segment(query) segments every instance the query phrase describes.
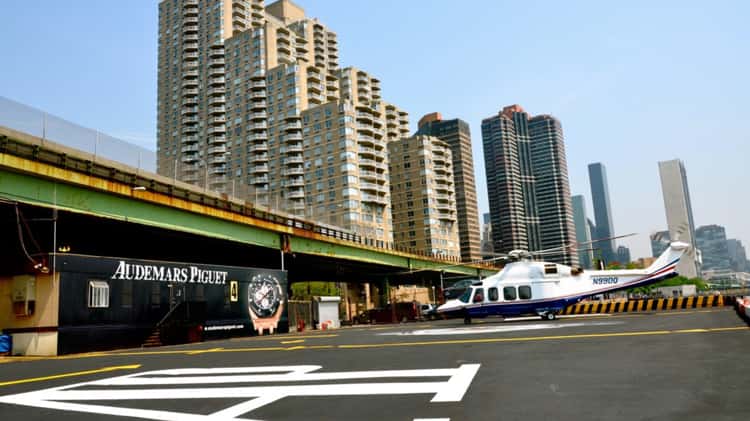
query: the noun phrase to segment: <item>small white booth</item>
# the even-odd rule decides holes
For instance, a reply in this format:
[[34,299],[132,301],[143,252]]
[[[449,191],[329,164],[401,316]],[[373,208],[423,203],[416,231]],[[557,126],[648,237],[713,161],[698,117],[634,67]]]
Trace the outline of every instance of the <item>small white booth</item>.
[[337,296],[321,296],[319,297],[315,297],[313,304],[313,318],[316,329],[333,329],[340,328],[339,309],[339,305],[341,298]]

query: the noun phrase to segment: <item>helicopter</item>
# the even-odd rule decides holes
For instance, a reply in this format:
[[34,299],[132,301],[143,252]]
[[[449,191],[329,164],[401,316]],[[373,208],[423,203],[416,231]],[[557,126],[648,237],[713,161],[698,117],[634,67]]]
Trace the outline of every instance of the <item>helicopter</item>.
[[461,296],[438,307],[437,312],[448,317],[463,317],[466,324],[470,324],[472,318],[482,318],[493,315],[504,316],[537,315],[546,320],[554,320],[568,306],[595,295],[652,284],[676,276],[676,266],[689,244],[677,241],[671,243],[658,259],[646,269],[614,270],[585,270],[579,267],[572,267],[560,264],[532,260],[533,253],[519,250],[510,251],[507,257],[508,263],[496,274],[473,283]]

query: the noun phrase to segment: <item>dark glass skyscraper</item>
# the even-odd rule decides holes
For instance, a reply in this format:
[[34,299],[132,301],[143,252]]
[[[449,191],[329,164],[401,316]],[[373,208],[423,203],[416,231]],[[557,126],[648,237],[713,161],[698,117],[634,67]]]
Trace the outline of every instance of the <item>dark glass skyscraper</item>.
[[579,263],[577,253],[571,246],[575,243],[575,233],[562,129],[558,120],[548,115],[530,117],[519,105],[504,107],[501,114],[482,120],[482,133],[491,217],[494,252],[505,253],[516,248],[533,251],[557,248],[561,250],[559,254],[545,255],[544,259],[570,265]]
[[481,249],[480,230],[474,172],[470,130],[468,123],[460,119],[442,120],[440,113],[432,113],[421,117],[417,134],[437,137],[448,144],[451,148],[458,223],[458,227],[462,261],[475,261],[481,259]]
[[593,244],[594,249],[600,251],[600,257],[596,250],[594,256],[603,258],[607,262],[612,262],[618,260],[618,256],[616,252],[615,241],[608,238],[614,237],[614,230],[612,221],[611,208],[609,196],[606,169],[604,165],[600,163],[591,163],[588,167],[592,198],[596,228],[596,232],[592,234],[595,240],[603,240]]

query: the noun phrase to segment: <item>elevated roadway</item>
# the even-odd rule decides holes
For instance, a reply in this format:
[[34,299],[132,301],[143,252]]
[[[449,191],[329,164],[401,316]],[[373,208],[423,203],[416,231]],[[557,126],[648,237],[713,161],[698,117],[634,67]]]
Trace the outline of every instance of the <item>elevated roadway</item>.
[[[374,247],[370,241],[343,230],[258,206],[245,201],[201,189],[197,187],[60,145],[48,140],[0,127],[0,223],[4,232],[13,233],[22,225],[14,211],[18,204],[24,216],[22,231],[27,230],[39,254],[63,250],[86,254],[281,268],[288,269],[291,282],[304,280],[406,282],[438,279],[442,273],[451,276],[487,276],[496,272],[496,268],[478,264],[464,264],[394,249]],[[0,260],[6,273],[28,264],[15,243],[7,242],[1,248]]]

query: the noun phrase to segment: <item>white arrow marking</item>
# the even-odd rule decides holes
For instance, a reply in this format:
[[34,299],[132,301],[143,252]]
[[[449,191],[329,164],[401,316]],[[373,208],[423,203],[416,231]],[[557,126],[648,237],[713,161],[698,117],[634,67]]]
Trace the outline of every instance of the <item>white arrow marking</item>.
[[[457,402],[461,401],[479,368],[480,364],[466,364],[454,369],[393,370],[316,373],[320,366],[289,366],[167,370],[153,371],[19,394],[0,397],[0,402],[54,409],[170,421],[186,420],[197,421],[239,420],[239,416],[287,397],[422,394],[435,394],[430,402]],[[166,411],[139,409],[77,403],[81,401],[124,401],[170,399],[191,400],[208,398],[251,398],[245,401],[209,415],[203,415]],[[352,380],[418,378],[448,377],[447,381],[352,382]],[[351,382],[335,384],[315,384],[316,381],[347,380]],[[201,387],[202,385],[225,384],[238,384],[233,387]],[[170,388],[158,388],[165,385],[191,385],[194,387]],[[124,389],[119,386],[146,386],[141,389]],[[251,385],[258,382],[267,383],[261,386]],[[272,382],[283,383],[280,385],[266,385]],[[115,388],[102,389],[102,385]],[[304,384],[288,384],[294,382]]]

